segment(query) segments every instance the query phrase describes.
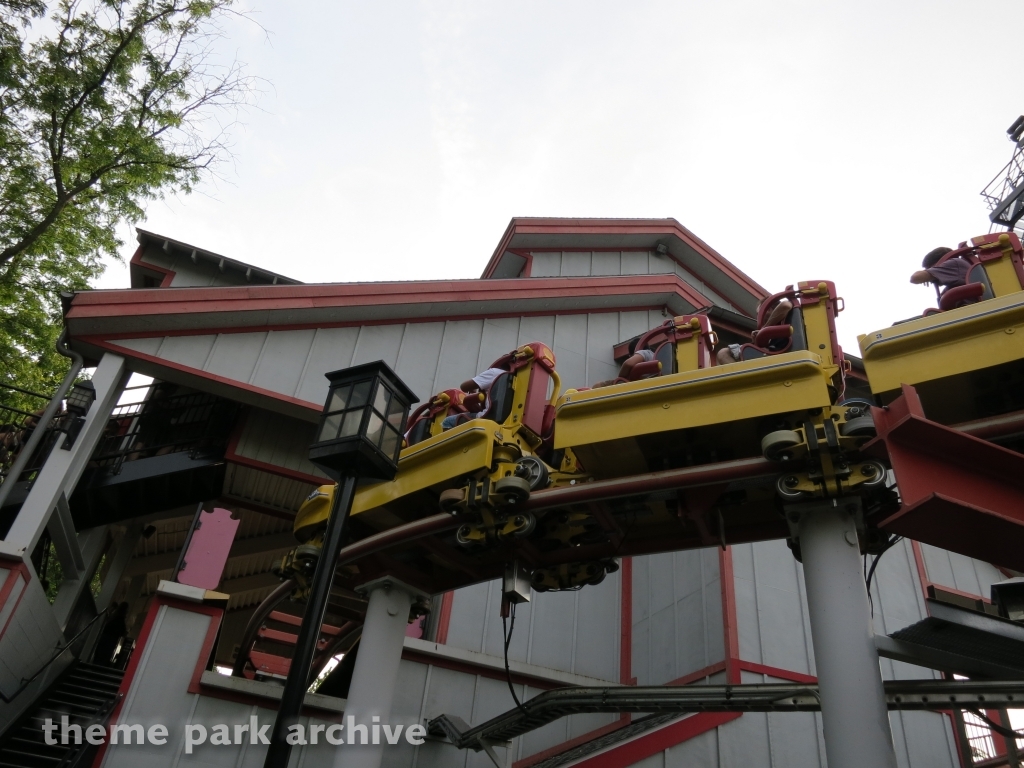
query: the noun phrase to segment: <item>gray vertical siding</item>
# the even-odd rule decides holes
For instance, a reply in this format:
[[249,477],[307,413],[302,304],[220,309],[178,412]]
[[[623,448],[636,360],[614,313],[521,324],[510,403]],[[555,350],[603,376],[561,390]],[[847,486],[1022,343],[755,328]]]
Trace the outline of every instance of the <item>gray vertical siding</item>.
[[638,557],[633,559],[632,673],[639,685],[658,685],[680,678],[725,659],[721,585],[718,555],[716,548]]
[[991,585],[1006,578],[998,569],[990,564],[928,545],[922,544],[921,548],[928,578],[937,585],[989,598]]
[[566,388],[586,386],[614,376],[617,369],[611,353],[614,345],[663,323],[666,317],[660,309],[639,311],[501,318],[337,328],[269,331],[116,340],[118,345],[186,367],[315,404],[322,403],[328,387],[323,373],[380,358],[397,371],[423,401],[442,389],[452,388],[489,366],[491,362],[525,342],[540,341],[554,350],[558,371]]
[[206,287],[246,285],[244,273],[233,270],[221,273],[216,264],[204,259],[195,265],[191,260],[190,254],[175,250],[171,256],[155,248],[147,248],[141,259],[144,264],[149,264],[176,272],[169,287]]
[[815,675],[802,569],[782,540],[732,546],[737,608],[737,620],[741,659],[809,675]]
[[[599,585],[572,592],[533,593],[531,602],[518,606],[509,659],[613,682],[619,681],[619,659],[621,584],[619,573],[613,573]],[[500,615],[500,582],[494,581],[457,590],[454,594],[447,643],[452,646],[499,657],[503,656],[503,630]]]
[[[646,274],[674,274],[718,306],[738,311],[734,304],[708,286],[704,281],[686,269],[674,259],[654,252],[640,251],[549,252],[533,252],[530,277],[574,277]],[[773,290],[782,289],[781,284]]]

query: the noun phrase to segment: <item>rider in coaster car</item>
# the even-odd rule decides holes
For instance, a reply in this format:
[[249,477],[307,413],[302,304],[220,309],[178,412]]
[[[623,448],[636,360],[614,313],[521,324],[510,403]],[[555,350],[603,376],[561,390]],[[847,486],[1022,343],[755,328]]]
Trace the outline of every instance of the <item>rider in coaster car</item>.
[[[505,372],[504,369],[492,367],[485,370],[474,377],[463,382],[460,386],[461,390],[469,394],[480,392],[488,394],[493,383],[498,376]],[[462,414],[453,414],[446,417],[442,422],[442,429],[446,430],[456,426],[457,421]],[[467,418],[476,418],[478,414],[470,413]]]
[[[943,293],[952,289],[966,284],[968,273],[973,265],[968,260],[960,257],[952,258],[941,264],[936,263],[954,249],[946,247],[939,247],[929,252],[924,258],[922,264],[924,268],[913,273],[910,278],[911,284],[919,284],[932,283],[943,287]],[[975,303],[978,298],[962,300],[961,304]]]
[[615,384],[617,380],[624,379],[628,381],[633,368],[637,365],[644,362],[651,362],[655,360],[655,353],[648,349],[635,350],[635,346],[639,338],[630,343],[630,356],[622,363],[616,379],[603,380],[594,384],[592,388],[597,388],[609,386]]
[[[794,305],[789,300],[784,298],[779,301],[769,314],[761,327],[767,327],[782,324]],[[742,352],[740,344],[731,344],[718,350],[716,354],[716,365],[725,365],[740,361]],[[775,351],[773,344],[782,349],[788,342],[787,338],[771,340],[768,344],[768,351]],[[751,335],[752,341],[757,333],[756,329]]]

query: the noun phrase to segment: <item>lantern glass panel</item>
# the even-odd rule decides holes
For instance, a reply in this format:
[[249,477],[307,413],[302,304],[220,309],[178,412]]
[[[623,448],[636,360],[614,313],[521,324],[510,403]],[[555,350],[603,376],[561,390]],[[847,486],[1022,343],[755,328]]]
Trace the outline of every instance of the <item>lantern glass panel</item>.
[[375,446],[379,446],[380,440],[384,422],[382,418],[376,413],[372,413],[370,417],[366,433],[366,438]]
[[66,398],[66,403],[69,410],[76,411],[84,414],[89,408],[95,397],[95,391],[90,387],[79,384],[72,387]]
[[317,442],[332,440],[336,438],[341,424],[342,414],[333,414],[326,417]]
[[353,387],[352,394],[347,406],[349,408],[356,408],[364,406],[368,400],[372,384],[372,380],[367,380],[356,383]]
[[397,431],[393,430],[389,428],[385,428],[380,447],[380,451],[393,460],[397,460],[397,455],[401,440],[401,434]]
[[343,438],[352,436],[358,433],[364,412],[362,408],[358,408],[345,413],[343,422],[339,436]]
[[382,416],[387,413],[387,406],[390,393],[389,389],[385,386],[383,382],[380,382],[378,386],[373,406],[376,411]]
[[332,397],[327,412],[333,412],[340,411],[346,408],[351,388],[350,384],[346,386],[342,386],[332,392]]
[[405,404],[401,402],[400,398],[393,396],[390,403],[387,418],[388,423],[398,431],[402,431],[406,408]]

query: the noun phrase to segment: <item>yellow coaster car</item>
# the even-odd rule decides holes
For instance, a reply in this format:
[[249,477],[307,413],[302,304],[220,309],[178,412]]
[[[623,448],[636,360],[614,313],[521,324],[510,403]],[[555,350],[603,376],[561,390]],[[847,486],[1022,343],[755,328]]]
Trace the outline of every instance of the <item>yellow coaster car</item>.
[[930,419],[947,425],[1004,413],[1024,407],[1018,394],[1024,381],[1024,270],[1022,246],[1016,234],[1003,232],[977,237],[945,256],[942,261],[959,258],[971,263],[966,285],[948,289],[941,295],[938,309],[927,310],[923,316],[858,337],[871,392],[887,404],[900,395],[900,384],[914,385]]

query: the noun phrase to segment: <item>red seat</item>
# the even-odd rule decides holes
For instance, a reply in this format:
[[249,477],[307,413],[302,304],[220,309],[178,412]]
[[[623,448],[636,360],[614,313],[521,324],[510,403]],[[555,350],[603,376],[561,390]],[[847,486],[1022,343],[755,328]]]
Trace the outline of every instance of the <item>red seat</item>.
[[950,288],[943,292],[939,301],[939,309],[942,311],[947,311],[966,304],[973,303],[980,299],[985,291],[985,286],[980,283],[969,283],[964,285]]
[[791,337],[793,333],[793,329],[792,325],[780,325],[768,326],[758,329],[753,338],[753,343],[759,347],[766,347],[772,341]]
[[646,377],[659,375],[662,369],[662,363],[657,360],[653,360],[639,363],[633,366],[630,372],[628,381],[637,381]]

